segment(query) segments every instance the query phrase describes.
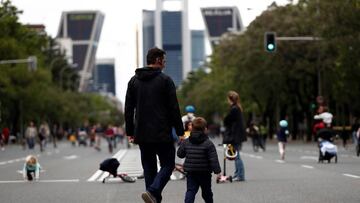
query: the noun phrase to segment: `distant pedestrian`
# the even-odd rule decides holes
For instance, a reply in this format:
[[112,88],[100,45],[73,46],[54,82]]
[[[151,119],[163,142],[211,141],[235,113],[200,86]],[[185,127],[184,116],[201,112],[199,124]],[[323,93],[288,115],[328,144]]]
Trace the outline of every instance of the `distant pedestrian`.
[[285,149],[287,141],[287,138],[289,134],[288,127],[288,122],[286,120],[282,120],[279,122],[280,128],[277,133],[278,145],[281,161],[285,159]]
[[31,181],[35,179],[37,182],[39,179],[40,175],[40,171],[41,167],[38,160],[35,156],[31,155],[30,155],[26,157],[23,169],[23,176],[24,180],[26,180]]
[[48,138],[49,140],[50,132],[49,125],[45,121],[43,122],[42,123],[39,128],[39,135],[38,133],[40,147],[40,151],[43,151],[47,144]]
[[245,171],[243,162],[240,156],[240,152],[242,147],[242,142],[246,141],[246,137],[244,124],[243,113],[242,115],[243,110],[240,103],[240,99],[238,93],[234,91],[229,91],[227,96],[227,100],[230,106],[229,112],[224,119],[225,130],[223,140],[223,144],[232,144],[237,151],[237,155],[235,159],[235,172],[233,180],[236,181],[245,181]]
[[[177,136],[183,136],[184,132],[180,111],[176,94],[176,89],[173,80],[161,71],[165,68],[166,56],[166,52],[156,47],[149,50],[147,54],[147,67],[135,69],[136,74],[129,81],[126,95],[125,108],[126,133],[130,141],[139,144],[141,155],[141,160],[144,173],[146,192],[142,193],[142,197],[145,202],[161,202],[162,198],[162,191],[169,180],[175,165],[175,150],[174,141],[172,135],[172,129],[175,129]],[[157,157],[159,158],[160,164],[160,171],[157,167]]]
[[259,126],[259,129],[260,139],[262,143],[263,148],[264,147],[263,149],[265,152],[266,148],[266,142],[268,135],[268,129],[265,122],[261,122]]
[[113,142],[115,134],[113,129],[112,125],[111,126],[110,123],[105,131],[105,137],[108,143],[109,154],[110,153],[114,152],[113,151]]
[[51,136],[53,144],[53,147],[56,148],[57,148],[57,141],[58,135],[60,131],[60,130],[57,124],[54,124],[51,130]]
[[94,147],[97,151],[101,151],[100,144],[101,146],[101,137],[102,137],[104,132],[102,126],[101,128],[101,124],[99,122],[96,126],[95,131],[95,147]]
[[29,125],[26,129],[25,134],[25,136],[28,146],[29,149],[34,149],[35,145],[35,140],[38,133],[33,121],[30,121]]
[[249,126],[246,130],[247,133],[250,137],[251,138],[254,152],[258,152],[259,150],[259,146],[264,152],[265,150],[265,146],[264,148],[263,143],[261,139],[259,128],[255,123],[256,122],[252,121]]
[[188,122],[190,122],[194,120],[195,118],[195,114],[194,116],[195,111],[195,107],[192,105],[187,105],[185,108],[186,114],[181,118],[185,129],[185,124]]
[[8,144],[9,139],[10,135],[10,129],[8,127],[4,127],[1,132],[3,136],[3,140],[4,144]]
[[0,143],[1,151],[5,151],[5,146],[4,148],[5,144],[5,140],[4,142],[5,138],[5,137],[3,133],[0,133]]
[[189,139],[186,139],[180,146],[177,152],[177,156],[180,158],[186,158],[183,167],[185,172],[187,172],[187,189],[185,197],[185,203],[192,203],[195,201],[195,197],[198,191],[199,187],[201,187],[202,193],[202,197],[206,203],[213,203],[213,195],[211,187],[211,173],[214,172],[220,179],[221,175],[221,170],[216,149],[213,143],[209,139],[207,133],[206,135],[207,124],[205,119],[201,117],[198,117],[193,120],[192,129]]
[[354,118],[353,125],[352,123],[351,130],[352,136],[352,140],[355,146],[358,144],[357,133],[360,128],[360,123],[358,118]]

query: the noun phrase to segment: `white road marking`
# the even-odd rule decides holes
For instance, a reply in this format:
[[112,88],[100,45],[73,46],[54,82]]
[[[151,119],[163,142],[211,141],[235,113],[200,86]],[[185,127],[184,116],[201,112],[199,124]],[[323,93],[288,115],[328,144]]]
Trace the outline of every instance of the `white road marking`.
[[283,164],[281,163],[285,163],[285,161],[283,160],[275,160],[275,162]]
[[305,159],[318,160],[318,157],[314,156],[301,156],[300,159]]
[[77,179],[65,179],[63,180],[41,180],[37,182],[41,182],[52,183],[57,182],[78,182],[81,180]]
[[314,167],[313,166],[305,165],[301,165],[302,167],[310,169],[314,169]]
[[[30,182],[41,182],[48,183],[69,182],[78,182],[81,180],[77,179],[65,179],[63,180],[47,180],[33,181]],[[11,180],[7,181],[0,181],[0,185],[2,183],[24,183],[29,182],[31,181],[17,180]]]
[[103,172],[104,171],[98,170],[86,181],[90,182],[91,181],[95,181]]
[[0,183],[23,183],[28,181],[20,180],[11,180],[9,181],[0,181]]
[[349,174],[342,174],[345,176],[354,178],[359,179],[360,177],[360,176]]
[[109,173],[107,172],[103,172],[102,174],[98,179],[98,181],[101,181],[105,178],[109,176]]
[[[86,181],[90,182],[94,181],[99,178],[100,181],[101,179],[101,182],[104,177],[106,177],[108,176],[104,174],[105,172],[101,170],[98,170]],[[111,158],[118,158],[116,159],[121,160],[128,150],[126,149],[124,150],[120,150]]]
[[263,159],[263,157],[261,156],[256,155],[252,154],[248,154],[248,153],[241,152],[240,155],[242,155],[253,158],[259,159]]
[[64,160],[65,159],[69,160],[76,159],[79,157],[77,155],[72,155],[68,156],[64,156]]

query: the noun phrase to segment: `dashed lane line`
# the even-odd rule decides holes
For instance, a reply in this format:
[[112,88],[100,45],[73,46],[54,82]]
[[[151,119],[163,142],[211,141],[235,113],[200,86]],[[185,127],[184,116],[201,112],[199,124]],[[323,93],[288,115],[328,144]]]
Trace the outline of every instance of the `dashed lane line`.
[[309,165],[301,165],[303,168],[314,169],[314,167]]
[[314,156],[301,156],[300,159],[307,159],[314,160],[318,160],[318,157]]
[[359,179],[360,177],[360,176],[349,174],[344,173],[343,175],[349,177]]
[[[61,180],[46,180],[32,181],[32,182],[53,183],[59,183],[63,182],[64,183],[74,182],[76,183],[80,181],[79,179],[62,179],[64,180],[59,179]],[[31,181],[19,180],[10,180],[6,181],[0,181],[0,184],[7,183],[24,183],[29,182]]]

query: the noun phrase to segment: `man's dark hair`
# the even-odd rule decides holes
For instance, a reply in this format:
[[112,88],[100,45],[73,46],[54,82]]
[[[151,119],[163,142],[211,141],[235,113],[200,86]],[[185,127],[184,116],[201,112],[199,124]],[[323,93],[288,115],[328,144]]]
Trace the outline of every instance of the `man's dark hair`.
[[156,60],[157,58],[161,58],[162,59],[166,53],[165,51],[156,47],[149,49],[147,55],[147,65],[154,64],[156,63]]
[[192,122],[192,130],[195,131],[205,131],[206,127],[207,127],[207,123],[205,119],[202,117],[196,117]]

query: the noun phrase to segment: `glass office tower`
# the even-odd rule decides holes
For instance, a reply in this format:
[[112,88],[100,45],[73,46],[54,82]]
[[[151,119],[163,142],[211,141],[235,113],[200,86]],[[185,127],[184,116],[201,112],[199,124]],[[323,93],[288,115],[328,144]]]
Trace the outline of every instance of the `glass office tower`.
[[115,75],[115,60],[113,59],[97,59],[96,62],[96,66],[94,72],[94,86],[95,91],[99,92],[110,93],[115,96],[116,96],[116,91],[115,86],[116,88]]
[[205,35],[203,30],[191,30],[191,36],[192,60],[192,70],[195,70],[202,66],[204,64],[205,56]]
[[222,35],[227,32],[236,32],[240,31],[244,29],[240,15],[238,10],[237,7],[211,7],[207,8],[201,8],[203,19],[205,23],[206,30],[212,46],[216,45],[219,41],[221,36]]
[[79,91],[85,91],[88,83],[88,79],[90,78],[94,68],[95,64],[95,58],[98,44],[101,32],[104,19],[104,14],[98,11],[70,11],[68,12],[63,12],[61,18],[60,25],[58,33],[57,38],[70,38],[72,42],[72,59],[73,63],[77,65],[77,68],[79,72],[80,80]]
[[[180,11],[162,11],[162,47],[166,52],[167,61],[166,64],[166,68],[164,69],[164,73],[170,76],[173,80],[176,86],[180,85],[183,79],[182,49],[182,39],[181,24],[182,20]],[[154,31],[155,24],[154,19],[155,11],[145,10],[143,12],[143,48],[144,64],[146,64],[146,57],[148,49],[149,49],[155,46],[155,29]]]

